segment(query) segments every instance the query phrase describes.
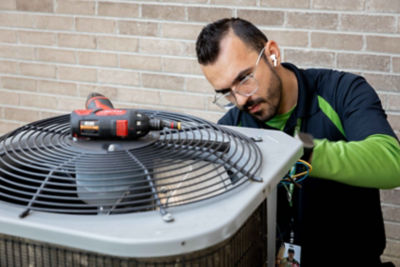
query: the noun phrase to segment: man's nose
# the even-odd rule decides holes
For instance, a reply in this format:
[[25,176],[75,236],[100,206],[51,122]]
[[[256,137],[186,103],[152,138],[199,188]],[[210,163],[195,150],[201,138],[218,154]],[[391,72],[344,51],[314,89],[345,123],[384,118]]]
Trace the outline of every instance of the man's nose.
[[240,94],[235,93],[235,97],[237,106],[241,108],[242,107],[245,105],[248,100],[249,96],[244,96]]

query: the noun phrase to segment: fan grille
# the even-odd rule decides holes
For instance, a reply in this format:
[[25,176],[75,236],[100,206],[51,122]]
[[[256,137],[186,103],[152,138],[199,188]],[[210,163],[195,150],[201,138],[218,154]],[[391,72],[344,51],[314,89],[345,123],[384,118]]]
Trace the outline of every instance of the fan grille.
[[164,215],[167,208],[195,202],[222,194],[245,183],[251,179],[255,179],[261,164],[262,157],[259,148],[251,139],[231,130],[192,116],[167,112],[139,110],[147,116],[168,121],[181,121],[182,130],[165,129],[159,132],[152,132],[139,140],[76,140],[70,136],[69,114],[34,122],[0,137],[0,200],[27,207],[22,218],[32,210],[50,212],[88,215],[101,214],[119,214],[139,211],[158,210]]

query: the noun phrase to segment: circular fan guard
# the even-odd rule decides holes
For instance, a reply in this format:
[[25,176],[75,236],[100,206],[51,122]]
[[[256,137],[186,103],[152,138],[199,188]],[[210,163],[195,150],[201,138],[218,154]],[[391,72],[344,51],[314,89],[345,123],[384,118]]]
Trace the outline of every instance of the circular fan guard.
[[21,214],[22,218],[32,210],[48,212],[89,215],[106,214],[117,214],[141,211],[159,210],[162,215],[168,214],[166,208],[195,202],[222,194],[245,183],[250,179],[257,180],[257,174],[260,167],[262,158],[259,148],[250,138],[231,130],[192,116],[166,112],[139,110],[148,116],[168,121],[182,121],[182,130],[165,129],[159,132],[151,132],[146,136],[137,140],[76,140],[70,136],[69,114],[35,122],[16,129],[0,138],[0,200],[24,206],[26,211]]

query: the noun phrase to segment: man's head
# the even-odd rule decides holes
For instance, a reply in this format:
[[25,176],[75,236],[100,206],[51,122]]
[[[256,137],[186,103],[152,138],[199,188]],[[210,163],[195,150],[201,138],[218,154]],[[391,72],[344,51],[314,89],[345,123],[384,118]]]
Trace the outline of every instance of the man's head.
[[211,23],[204,27],[197,39],[196,46],[196,50],[198,61],[201,65],[211,64],[215,62],[219,54],[221,40],[231,31],[245,43],[250,47],[256,51],[260,51],[268,41],[267,37],[256,27],[248,21],[238,18],[225,18],[212,23]]
[[294,255],[295,253],[294,249],[290,248],[288,250],[288,257],[291,261],[292,260],[294,259]]
[[[223,93],[229,101],[233,102],[237,107],[252,114],[254,117],[262,121],[268,120],[277,114],[281,100],[282,88],[282,83],[279,76],[276,71],[271,56],[275,55],[275,62],[279,62],[279,49],[277,45],[274,41],[268,41],[267,37],[256,27],[249,22],[238,18],[230,18],[217,21],[206,26],[199,35],[196,44],[196,49],[198,61],[201,65],[202,70],[207,79],[215,89],[217,93]],[[250,84],[248,87],[247,80]]]

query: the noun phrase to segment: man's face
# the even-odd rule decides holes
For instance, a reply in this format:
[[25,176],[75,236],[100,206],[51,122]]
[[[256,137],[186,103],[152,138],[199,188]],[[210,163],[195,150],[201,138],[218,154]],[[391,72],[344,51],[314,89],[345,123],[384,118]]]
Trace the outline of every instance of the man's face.
[[[255,69],[255,66],[259,52],[246,46],[236,35],[230,32],[221,40],[220,47],[220,52],[216,61],[211,64],[201,66],[203,72],[206,78],[217,91],[222,89],[235,87],[240,82],[240,78],[245,76],[253,72],[258,84],[258,89],[255,94],[249,96],[245,96],[238,94],[234,94],[237,107],[242,110],[248,112],[260,121],[266,121],[276,115],[279,108],[282,91],[282,84],[280,78],[271,65],[266,62],[263,56]],[[263,53],[267,55],[268,51]]]

